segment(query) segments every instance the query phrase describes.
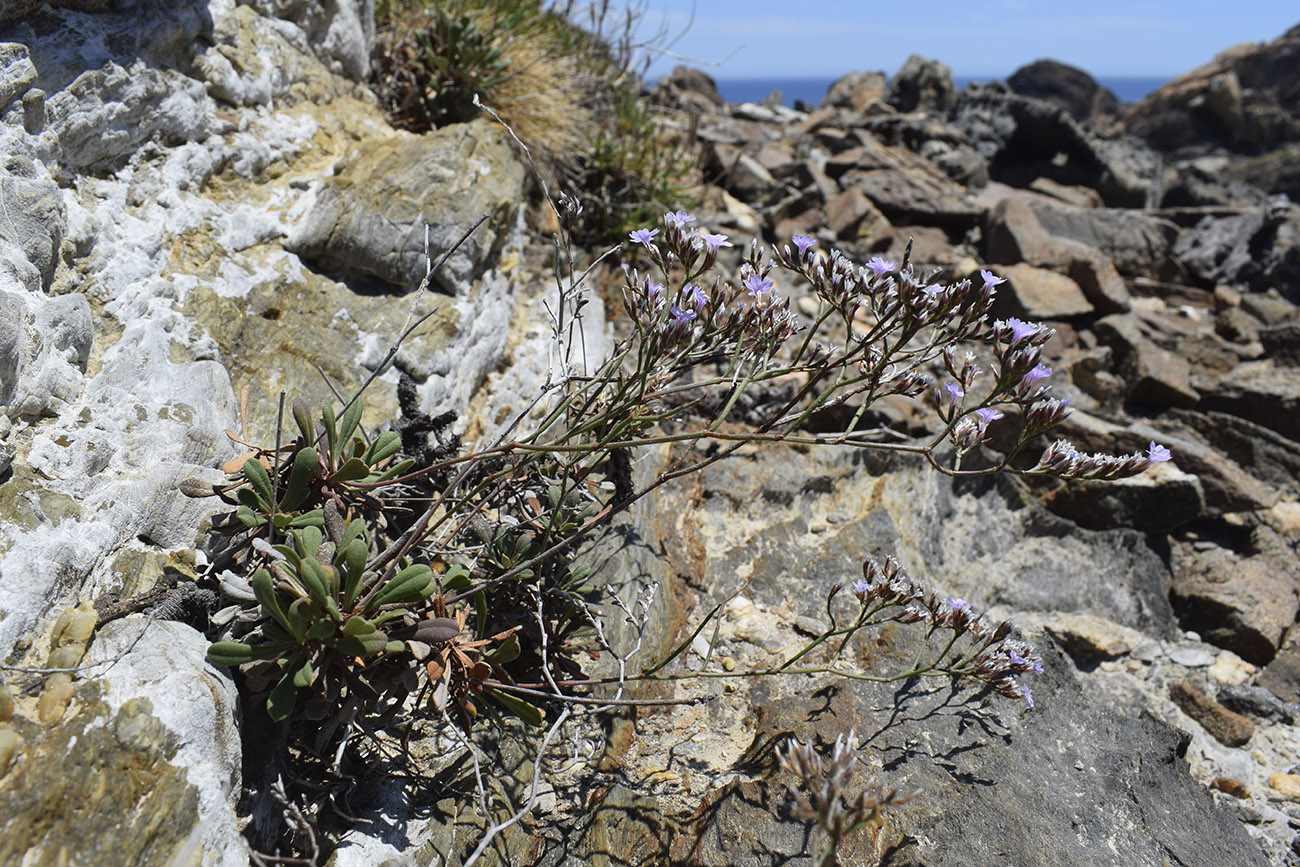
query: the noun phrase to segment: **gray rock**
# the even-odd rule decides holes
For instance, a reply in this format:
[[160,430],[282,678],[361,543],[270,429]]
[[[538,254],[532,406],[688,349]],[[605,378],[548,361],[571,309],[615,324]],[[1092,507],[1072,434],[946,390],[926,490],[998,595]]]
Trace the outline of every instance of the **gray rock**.
[[897,225],[912,223],[953,228],[968,228],[977,221],[978,211],[963,190],[930,163],[902,148],[882,145],[867,132],[857,136],[862,145],[836,154],[826,162],[826,174],[839,182],[841,189],[860,189],[890,221]]
[[[46,169],[26,156],[14,153],[7,156],[0,167],[0,208],[5,216],[0,222],[0,244],[15,246],[38,273],[40,284],[47,287],[54,272],[66,226],[66,211],[60,190]],[[17,263],[10,267],[23,268]]]
[[1060,320],[1091,313],[1094,309],[1078,284],[1067,276],[1021,262],[1002,271],[1008,283],[999,289],[996,301],[995,313],[1029,318],[1036,320]]
[[1076,241],[1097,250],[1111,260],[1120,273],[1132,276],[1158,276],[1168,266],[1178,234],[1177,226],[1163,219],[1117,208],[1076,208],[1035,198],[1030,205],[1043,229],[1052,237]]
[[1293,299],[1300,299],[1300,273],[1295,266],[1300,257],[1294,238],[1296,226],[1300,226],[1300,210],[1283,198],[1276,198],[1251,212],[1235,216],[1221,217],[1207,216],[1179,237],[1173,253],[1190,274],[1207,285],[1225,283],[1257,291],[1274,288]]
[[886,102],[901,112],[921,111],[933,114],[943,114],[953,105],[957,94],[949,67],[941,62],[912,54],[890,81]]
[[1286,629],[1295,623],[1300,606],[1297,596],[1300,585],[1300,572],[1287,564],[1285,559],[1264,554],[1244,554],[1217,547],[1202,552],[1176,542],[1171,559],[1173,578],[1171,598],[1184,628],[1196,630],[1208,642],[1232,651],[1251,663],[1262,666],[1272,660],[1281,645]]
[[1201,397],[1199,408],[1205,411],[1221,412],[1238,417],[1272,430],[1293,441],[1300,442],[1300,386],[1292,369],[1275,366],[1269,359],[1242,364],[1227,374],[1214,378],[1198,377],[1194,384]]
[[405,291],[417,287],[425,273],[425,223],[431,223],[431,251],[435,258],[445,251],[484,214],[490,217],[447,262],[436,277],[436,287],[450,295],[464,294],[475,276],[492,265],[510,236],[523,198],[523,169],[510,146],[508,134],[487,119],[451,126],[421,137],[399,136],[346,160],[318,192],[310,210],[285,243],[286,248],[323,267],[364,278],[375,278]]
[[821,102],[822,107],[843,108],[861,112],[874,100],[884,100],[886,95],[887,80],[884,72],[851,72],[844,75],[831,84]]
[[46,299],[34,298],[26,293],[0,292],[0,309],[6,316],[0,327],[0,405],[6,405],[11,418],[54,414],[73,403],[81,393],[83,374],[93,338],[90,304],[84,295],[67,295]]
[[1232,710],[1242,714],[1248,714],[1267,721],[1280,721],[1292,725],[1300,716],[1300,705],[1283,701],[1267,689],[1263,687],[1244,684],[1225,684],[1218,689],[1217,698],[1220,703]]
[[965,135],[975,149],[989,162],[991,179],[1024,188],[1037,178],[1046,177],[1063,185],[1093,187],[1110,207],[1153,207],[1158,201],[1162,170],[1159,156],[1134,139],[1104,139],[1052,103],[1007,92],[1006,88],[973,86],[960,93],[948,122]]
[[202,634],[180,623],[135,616],[110,622],[98,631],[84,663],[99,666],[121,656],[119,663],[104,667],[105,700],[114,713],[133,700],[148,699],[155,715],[174,736],[177,750],[170,761],[184,770],[190,784],[198,790],[198,822],[188,836],[193,848],[204,853],[204,864],[236,866],[247,863],[247,854],[234,808],[241,794],[242,745],[237,724],[239,700],[235,686],[227,673],[215,669],[204,659],[209,642]]
[[1007,80],[1007,85],[1017,94],[1044,100],[1056,104],[1080,121],[1088,120],[1098,115],[1113,115],[1119,112],[1120,102],[1113,92],[1099,84],[1086,71],[1052,60],[1040,60],[1017,69]]
[[27,46],[16,43],[0,43],[0,110],[4,109],[14,100],[22,96],[37,80],[37,71],[29,56]]

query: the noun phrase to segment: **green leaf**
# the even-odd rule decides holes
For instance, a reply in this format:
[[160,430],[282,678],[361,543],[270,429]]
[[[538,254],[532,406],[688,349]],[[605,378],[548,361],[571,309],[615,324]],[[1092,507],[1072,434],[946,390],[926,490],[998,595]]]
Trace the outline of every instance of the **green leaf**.
[[345,621],[341,630],[343,635],[347,637],[356,637],[373,633],[377,631],[375,626],[371,622],[360,616],[352,616]]
[[292,402],[292,414],[295,422],[300,432],[305,444],[310,445],[314,443],[316,436],[315,428],[310,416],[310,407],[302,398],[295,398]]
[[472,596],[472,600],[476,611],[476,629],[475,634],[477,638],[482,639],[486,630],[487,614],[488,616],[486,597],[484,593],[480,591]]
[[441,584],[444,591],[453,591],[467,588],[471,586],[470,571],[464,564],[453,564],[442,577]]
[[309,526],[294,533],[300,550],[304,559],[309,558],[315,559],[323,540],[323,534],[319,527]]
[[301,582],[313,600],[324,608],[327,599],[331,597],[329,590],[329,580],[323,567],[313,558],[303,558],[298,575]]
[[364,519],[357,518],[349,522],[341,538],[338,542],[340,549],[346,548],[355,539],[361,539],[364,543],[367,539],[366,526]]
[[275,501],[271,480],[267,471],[260,461],[255,458],[248,458],[243,465],[243,474],[249,481],[257,495],[265,504],[267,511]]
[[235,667],[252,661],[257,658],[269,658],[256,656],[254,647],[240,642],[218,642],[211,645],[206,654],[207,660],[215,665],[222,666]]
[[325,428],[331,467],[336,459],[337,452],[338,434],[333,406],[328,401],[322,405],[321,415]]
[[512,633],[495,648],[485,655],[486,661],[498,665],[506,665],[519,657],[521,650],[517,635]]
[[294,511],[305,502],[311,493],[310,485],[319,467],[319,457],[314,448],[306,447],[295,453],[291,467],[289,481],[279,506],[282,511]]
[[349,655],[363,657],[375,655],[386,650],[389,640],[386,634],[380,630],[374,632],[342,639],[336,645],[339,651]]
[[306,633],[306,638],[322,641],[326,641],[334,635],[336,630],[336,625],[332,620],[322,619],[313,623]]
[[324,527],[324,513],[322,508],[317,508],[308,512],[293,516],[291,520],[287,523],[287,528],[298,528],[310,526],[315,527]]
[[[358,396],[345,410],[339,421],[337,439],[340,446],[347,446],[357,429],[363,413],[363,400]],[[336,462],[342,450],[336,448],[333,452]]]
[[265,512],[270,511],[269,504],[263,501],[257,492],[251,487],[239,487],[235,493],[236,497],[242,505],[256,512]]
[[399,652],[405,649],[405,643],[398,640],[390,640],[385,647],[385,652],[391,652],[389,653]]
[[350,458],[330,476],[330,482],[344,482],[355,481],[366,478],[370,473],[370,468],[361,458]]
[[485,691],[497,701],[529,725],[536,727],[541,725],[544,719],[544,713],[537,707],[517,696],[488,686]]
[[274,583],[268,571],[264,569],[258,569],[251,577],[249,582],[259,603],[266,614],[292,633],[287,615],[281,600],[274,587]]
[[305,660],[302,665],[293,675],[293,683],[295,687],[308,687],[314,682],[315,674],[313,667],[310,660]]
[[416,564],[402,570],[385,584],[371,599],[366,608],[367,612],[382,605],[408,603],[418,601],[432,594],[437,586],[432,570],[426,564]]
[[335,561],[339,566],[343,574],[342,588],[343,592],[343,608],[350,608],[355,600],[360,588],[368,553],[367,545],[360,539],[353,539],[349,545],[339,553]]
[[266,518],[257,513],[246,505],[240,505],[236,511],[236,518],[247,527],[251,529],[258,527],[266,523]]
[[293,681],[296,671],[291,668],[280,680],[268,696],[267,705],[268,714],[273,721],[280,722],[288,718],[292,713],[296,703],[297,689]]
[[397,453],[401,447],[401,435],[394,431],[389,431],[382,434],[371,444],[362,457],[363,461],[369,466],[373,466]]
[[296,643],[301,644],[305,641],[306,633],[310,627],[318,618],[314,617],[311,608],[311,601],[300,597],[292,602],[286,612],[286,624]]

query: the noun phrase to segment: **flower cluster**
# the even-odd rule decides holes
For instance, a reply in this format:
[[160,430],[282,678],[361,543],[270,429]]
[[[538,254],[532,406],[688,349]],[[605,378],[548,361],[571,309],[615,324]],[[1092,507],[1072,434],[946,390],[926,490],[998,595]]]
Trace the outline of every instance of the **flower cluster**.
[[856,739],[854,731],[837,737],[828,760],[824,761],[810,744],[803,744],[791,738],[777,756],[779,766],[797,777],[799,782],[790,789],[797,806],[797,816],[817,822],[825,838],[819,864],[834,865],[839,842],[850,833],[867,826],[881,824],[884,810],[904,804],[910,798],[893,789],[887,791],[878,783],[872,783],[853,798],[848,794],[856,763]]
[[1169,449],[1152,441],[1146,453],[1136,452],[1126,456],[1113,456],[1101,454],[1087,454],[1080,452],[1067,440],[1056,440],[1045,449],[1037,464],[1027,472],[1037,474],[1047,474],[1063,478],[1114,480],[1129,477],[1142,473],[1153,464],[1169,461],[1172,457]]
[[[1042,674],[1042,663],[1028,645],[1012,636],[1014,625],[1011,621],[1003,621],[995,625],[978,613],[964,600],[957,598],[943,598],[906,574],[893,558],[887,558],[883,565],[869,558],[863,564],[863,580],[855,581],[852,588],[864,611],[875,614],[889,608],[902,609],[886,618],[903,623],[924,623],[932,631],[940,629],[952,631],[954,640],[929,667],[946,673],[971,675],[988,683],[1002,695],[1023,699],[1031,709],[1034,705],[1031,689],[1018,678],[1027,673]],[[956,639],[963,637],[969,641],[965,651],[950,658],[949,653]]]

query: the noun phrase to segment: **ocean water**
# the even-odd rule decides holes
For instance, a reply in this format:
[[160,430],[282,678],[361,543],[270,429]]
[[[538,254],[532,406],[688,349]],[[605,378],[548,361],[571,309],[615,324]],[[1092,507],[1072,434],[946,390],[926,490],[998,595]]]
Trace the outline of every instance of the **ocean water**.
[[[813,78],[723,79],[716,81],[720,93],[728,103],[760,102],[774,90],[781,90],[784,104],[792,107],[796,98],[812,105],[819,104],[830,86],[837,78],[831,77]],[[1172,77],[1120,77],[1098,77],[1098,83],[1114,92],[1119,99],[1125,102],[1135,102],[1167,81]],[[973,81],[989,81],[996,77],[955,77],[954,82],[959,89],[963,89]]]

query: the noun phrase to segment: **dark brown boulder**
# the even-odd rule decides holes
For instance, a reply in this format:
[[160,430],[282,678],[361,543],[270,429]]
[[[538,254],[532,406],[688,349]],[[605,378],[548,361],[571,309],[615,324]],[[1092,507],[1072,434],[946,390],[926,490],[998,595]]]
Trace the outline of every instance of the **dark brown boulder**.
[[1122,104],[1112,91],[1102,86],[1085,71],[1053,60],[1040,60],[1020,68],[1007,79],[1007,83],[1015,93],[1047,101],[1059,106],[1078,120],[1087,120],[1100,115],[1117,115]]

